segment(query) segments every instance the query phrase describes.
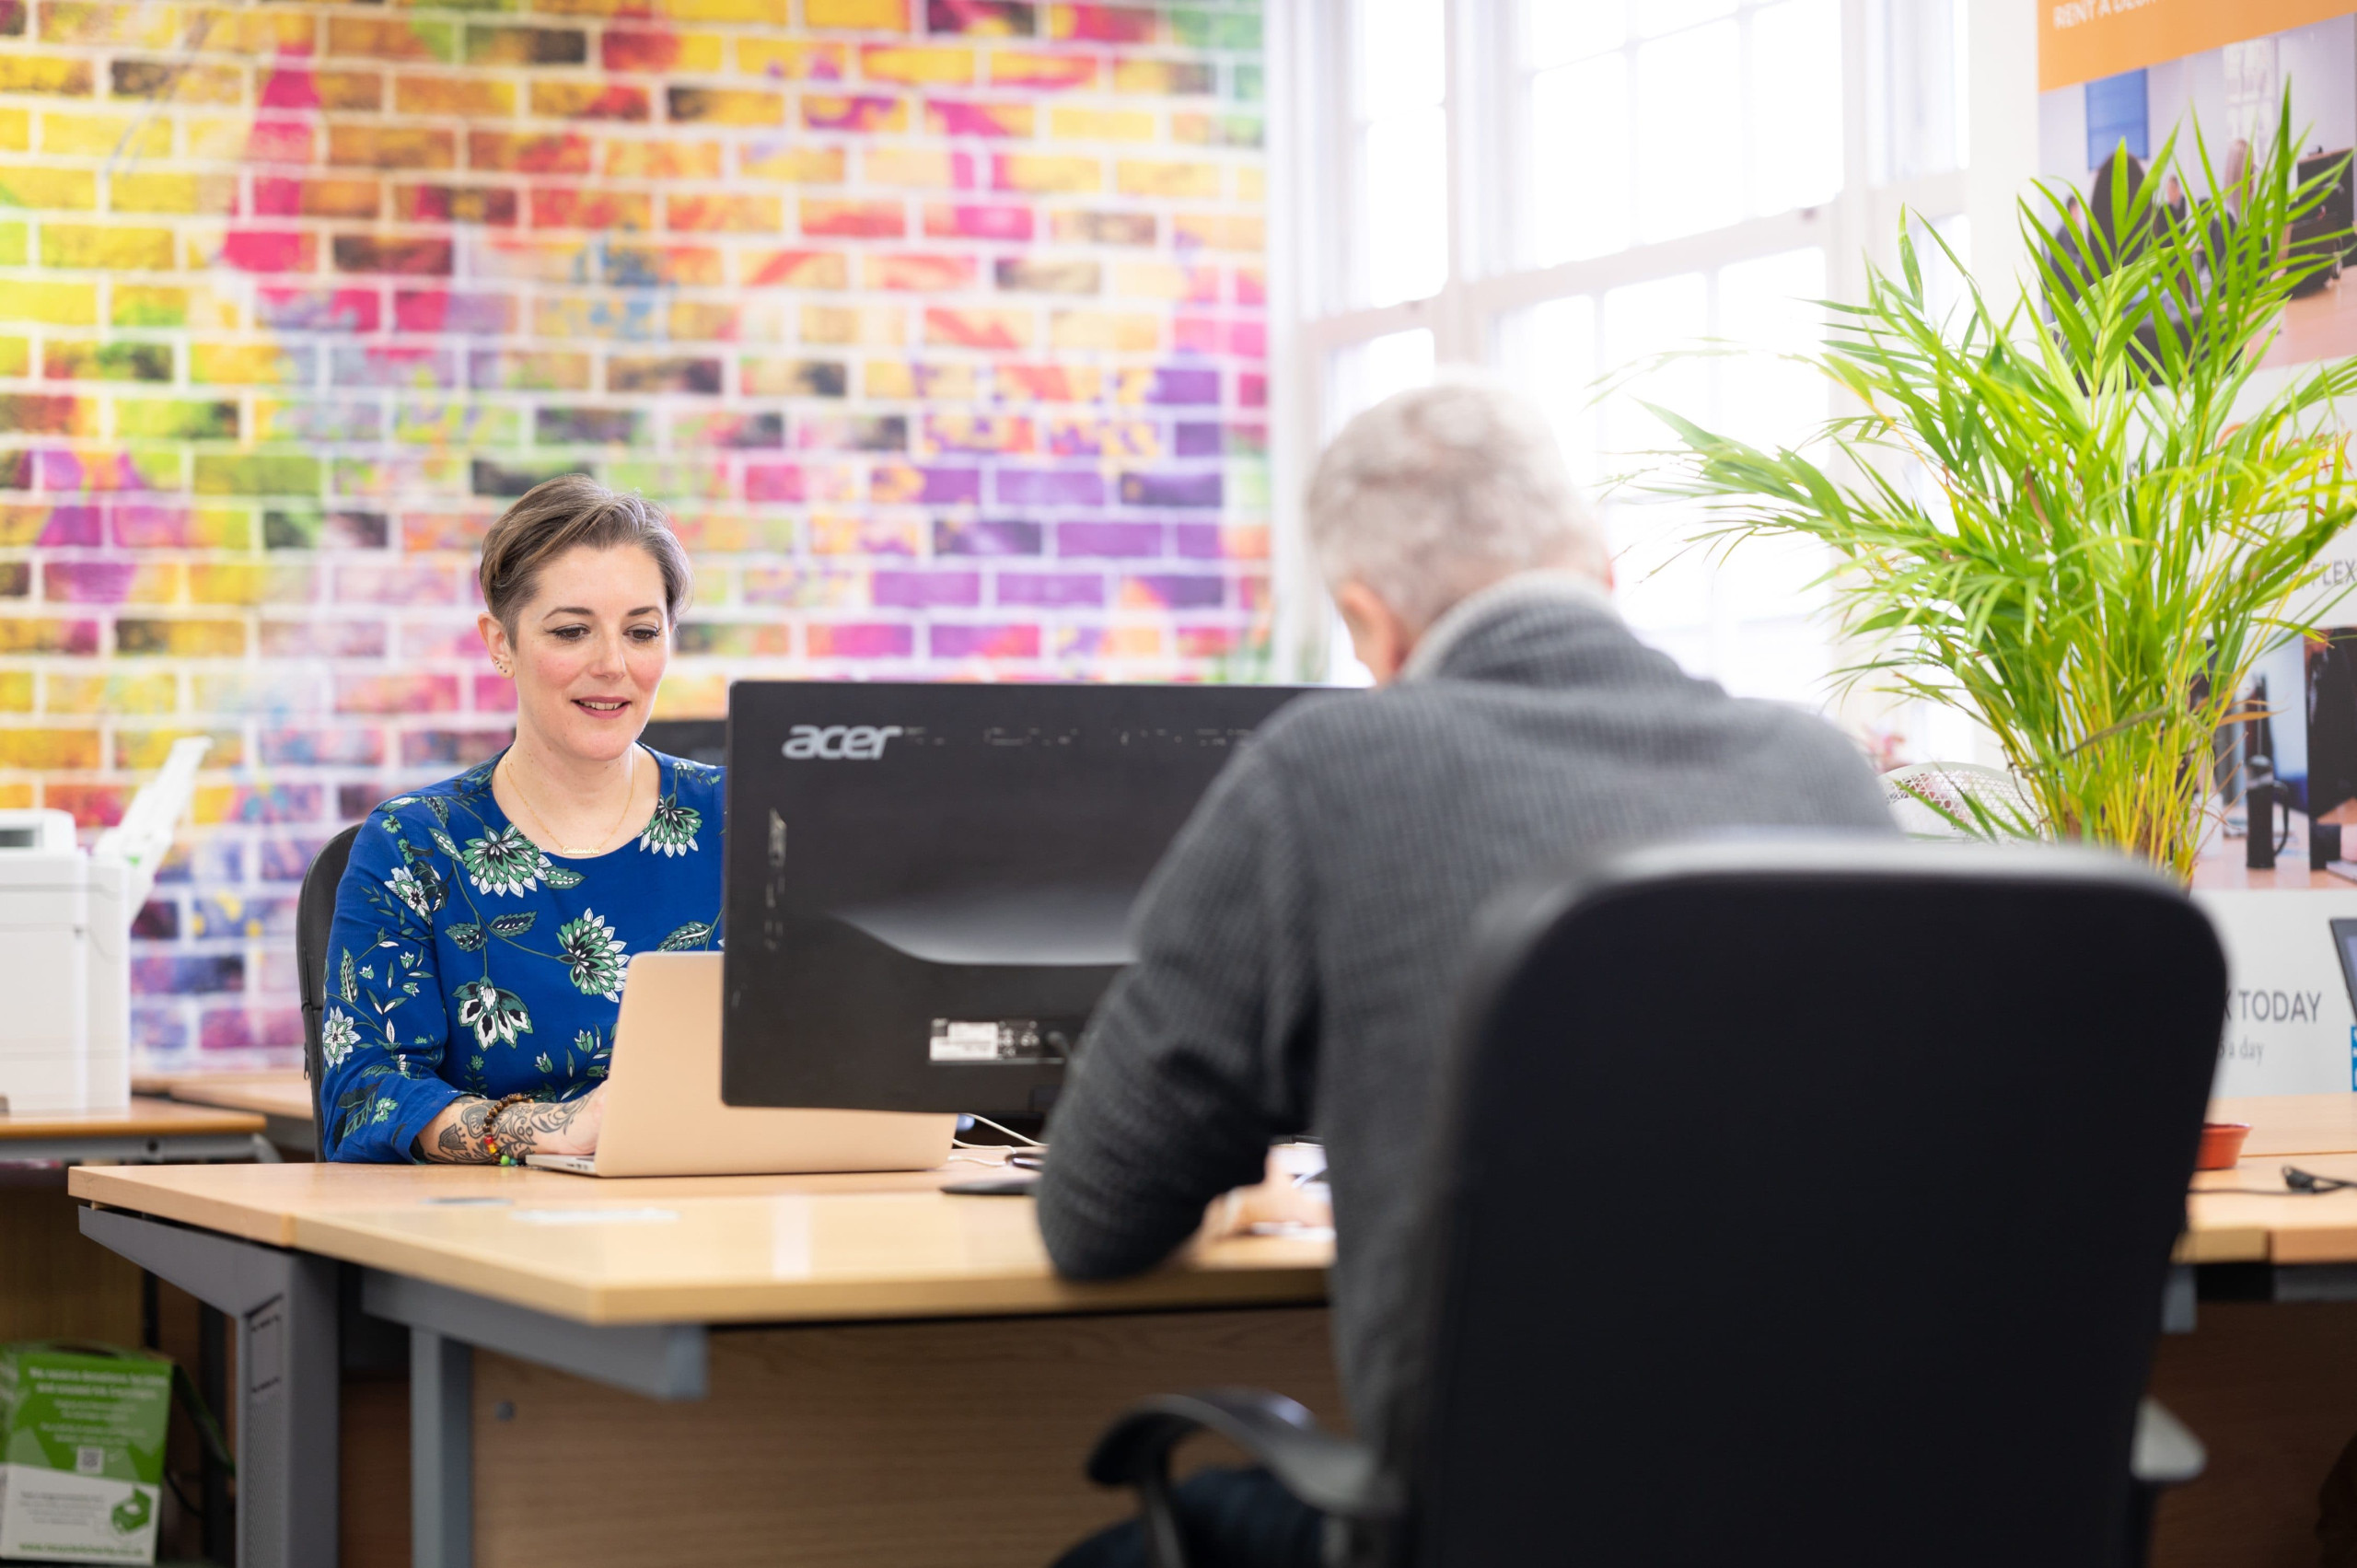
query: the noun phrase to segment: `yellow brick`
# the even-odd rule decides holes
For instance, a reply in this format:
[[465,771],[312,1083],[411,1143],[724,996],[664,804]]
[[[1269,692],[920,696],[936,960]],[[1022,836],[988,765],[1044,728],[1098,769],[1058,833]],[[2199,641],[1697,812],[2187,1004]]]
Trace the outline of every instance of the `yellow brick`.
[[1238,167],[1236,172],[1236,194],[1238,201],[1246,203],[1260,204],[1265,202],[1265,171],[1259,166]]
[[287,377],[287,352],[273,343],[192,343],[190,346],[190,379],[192,383],[224,385],[282,385]]
[[1122,159],[1116,162],[1116,189],[1124,195],[1178,198],[1218,199],[1222,189],[1222,168],[1217,163],[1135,159]]
[[16,52],[0,52],[0,93],[43,93],[79,97],[90,95],[93,79],[91,63],[85,59],[31,55]]
[[88,326],[97,324],[97,285],[19,281],[0,287],[0,319],[58,325]]
[[45,681],[46,711],[54,714],[87,714],[118,713],[148,714],[172,713],[178,706],[178,677],[168,674],[135,676],[85,676],[51,674]]
[[41,148],[45,154],[108,158],[118,157],[168,157],[171,151],[172,123],[165,117],[113,114],[81,114],[48,110],[41,119]]
[[737,41],[737,63],[740,75],[778,77],[789,80],[840,79],[846,67],[846,49],[842,43],[765,37],[742,37]]
[[1151,112],[1066,108],[1055,108],[1051,114],[1051,135],[1059,140],[1149,142],[1157,139],[1156,116]]
[[276,602],[298,602],[309,597],[310,578],[308,567],[278,566],[247,563],[192,563],[189,568],[189,594],[192,603],[220,605],[251,605]]
[[970,49],[944,46],[910,47],[870,46],[862,50],[862,73],[870,80],[906,85],[968,84],[975,78],[975,56]]
[[14,151],[29,150],[30,144],[30,112],[20,109],[0,109],[0,149]]
[[847,155],[844,147],[753,144],[739,150],[740,169],[745,178],[785,183],[838,184],[844,182]]
[[178,6],[150,4],[91,4],[79,0],[51,0],[41,6],[41,36],[43,41],[74,44],[120,44],[161,51],[174,48],[180,39],[182,21]]
[[308,55],[317,44],[317,19],[305,9],[215,10],[199,12],[193,25],[203,49],[215,53],[229,52],[256,55]]
[[615,140],[607,144],[606,172],[610,178],[668,180],[688,179],[718,180],[721,176],[724,143],[714,141]]
[[1154,315],[1088,311],[1059,311],[1051,314],[1051,345],[1061,350],[1103,350],[1135,353],[1153,352],[1159,348],[1161,318]]
[[25,265],[28,254],[28,225],[17,223],[0,223],[0,264],[12,265]]
[[96,179],[92,171],[40,165],[0,166],[0,206],[44,209],[90,210],[96,206]]
[[122,172],[112,175],[110,185],[110,204],[112,211],[134,213],[226,215],[236,209],[237,185],[236,176]]
[[29,712],[32,706],[33,677],[29,671],[0,671],[0,712]]
[[243,737],[239,731],[149,727],[118,729],[115,735],[115,767],[136,771],[160,767],[168,756],[172,746],[180,739],[193,736],[205,736],[214,742],[204,760],[208,767],[237,767],[243,761]]
[[35,796],[35,786],[29,783],[0,784],[0,809],[28,809],[33,807]]
[[890,307],[866,308],[806,305],[801,311],[801,338],[804,343],[818,344],[859,344],[874,346],[897,346],[905,341],[906,328],[903,311]]
[[907,32],[910,29],[907,0],[804,0],[804,21],[812,28],[854,29]]
[[1113,270],[1113,293],[1120,297],[1176,300],[1188,298],[1190,293],[1189,270],[1172,263],[1156,262],[1117,263]]
[[911,399],[916,396],[914,368],[904,361],[868,361],[862,370],[862,390],[868,399]]
[[0,767],[39,771],[98,768],[101,761],[100,735],[97,728],[0,728]]
[[171,229],[156,227],[121,227],[45,223],[41,235],[42,264],[53,267],[117,270],[171,270],[174,266],[174,235]]
[[0,337],[0,377],[23,377],[29,373],[29,341],[20,337]]

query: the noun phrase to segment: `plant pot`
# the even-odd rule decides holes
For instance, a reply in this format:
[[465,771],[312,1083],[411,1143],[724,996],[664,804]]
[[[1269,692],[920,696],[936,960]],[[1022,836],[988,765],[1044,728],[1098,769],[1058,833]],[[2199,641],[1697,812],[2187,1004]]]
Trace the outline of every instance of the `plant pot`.
[[2250,1131],[2249,1123],[2205,1121],[2202,1125],[2197,1162],[2198,1170],[2233,1169],[2239,1160],[2243,1145]]

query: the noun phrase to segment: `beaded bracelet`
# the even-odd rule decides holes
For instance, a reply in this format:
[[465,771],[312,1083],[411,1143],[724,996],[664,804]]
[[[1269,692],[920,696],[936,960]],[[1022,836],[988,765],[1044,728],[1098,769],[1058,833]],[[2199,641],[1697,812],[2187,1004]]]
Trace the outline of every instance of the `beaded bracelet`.
[[503,1166],[514,1166],[521,1163],[501,1145],[497,1123],[505,1111],[516,1105],[531,1101],[535,1097],[528,1093],[519,1093],[507,1096],[493,1103],[485,1122],[486,1144],[497,1156],[497,1163]]

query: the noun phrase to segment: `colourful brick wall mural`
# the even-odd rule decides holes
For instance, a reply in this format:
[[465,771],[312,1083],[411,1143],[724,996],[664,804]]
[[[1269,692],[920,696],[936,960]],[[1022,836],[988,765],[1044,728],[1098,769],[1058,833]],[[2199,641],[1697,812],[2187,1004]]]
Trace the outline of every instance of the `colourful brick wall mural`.
[[180,734],[214,737],[199,822],[139,923],[135,981],[141,1061],[152,1068],[293,1060],[300,1040],[291,937],[296,886],[317,844],[376,800],[495,751],[513,700],[476,644],[470,550],[504,502],[552,473],[580,468],[669,505],[701,574],[666,700],[669,717],[717,714],[731,677],[1222,679],[1252,672],[1269,609],[1260,16],[1256,0],[1155,7],[984,0],[507,0],[238,5],[0,0],[0,806],[56,806],[99,828]]

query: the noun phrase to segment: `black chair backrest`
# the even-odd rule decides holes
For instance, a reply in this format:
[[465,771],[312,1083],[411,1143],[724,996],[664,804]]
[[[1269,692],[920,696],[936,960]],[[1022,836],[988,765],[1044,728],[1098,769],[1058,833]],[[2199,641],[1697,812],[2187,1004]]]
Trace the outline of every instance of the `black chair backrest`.
[[2093,853],[1795,841],[1669,847],[1617,860],[1493,919],[1478,947],[1435,1164],[1434,1259],[1420,1411],[1399,1439],[1414,1511],[1411,1556],[1422,1564],[2044,1565],[2116,1563],[2129,1509],[2130,1445],[2223,1019],[2224,964],[2209,923],[2178,889],[2134,865]]
[[340,884],[361,823],[342,830],[324,844],[307,869],[298,896],[296,935],[300,1005],[304,1028],[304,1064],[312,1097],[316,1128],[320,1132],[319,1145],[324,1147],[325,1118],[319,1103],[321,1079],[321,1034],[326,1000],[326,970],[331,929]]

